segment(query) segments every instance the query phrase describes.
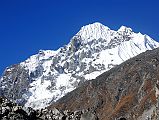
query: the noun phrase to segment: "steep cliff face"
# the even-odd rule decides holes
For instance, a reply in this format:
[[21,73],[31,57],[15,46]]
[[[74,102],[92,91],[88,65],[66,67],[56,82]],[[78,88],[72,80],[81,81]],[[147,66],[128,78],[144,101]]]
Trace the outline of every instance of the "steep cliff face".
[[87,25],[81,28],[79,32],[74,36],[72,38],[68,44],[60,48],[56,51],[48,50],[40,50],[38,54],[32,56],[20,64],[16,65],[6,68],[3,75],[0,80],[0,93],[5,95],[8,98],[16,101],[21,104],[26,106],[26,107],[30,106],[34,108],[41,108],[47,106],[52,102],[56,101],[63,96],[76,88],[84,82],[88,80],[95,79],[99,75],[108,70],[130,58],[131,58],[147,50],[151,50],[159,46],[159,43],[155,41],[147,35],[142,34],[133,32],[132,29],[124,26],[122,26],[119,30],[115,31],[99,23],[92,23],[94,24]]
[[28,70],[24,69],[22,66],[18,65],[13,65],[8,69],[6,69],[4,73],[2,78],[1,79],[1,86],[0,95],[3,96],[7,96],[8,99],[12,100],[16,100],[17,103],[24,104],[26,102],[25,99],[21,99],[24,97],[26,97],[22,94],[28,91],[29,85],[32,81],[32,78],[29,77]]
[[143,53],[133,58],[128,60],[120,65],[117,66],[97,77],[96,79],[88,81],[83,84],[82,85],[59,100],[51,106],[49,108],[55,107],[59,108],[63,110],[68,109],[72,110],[89,109],[95,111],[100,120],[114,120],[122,118],[129,120],[150,120],[148,119],[154,120],[159,119],[158,111],[159,111],[158,105],[159,101],[159,47],[157,49]]

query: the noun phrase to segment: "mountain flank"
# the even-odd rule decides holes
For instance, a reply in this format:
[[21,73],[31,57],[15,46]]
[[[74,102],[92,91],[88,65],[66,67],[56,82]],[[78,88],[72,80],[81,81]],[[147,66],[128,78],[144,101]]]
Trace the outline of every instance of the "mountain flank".
[[159,98],[159,48],[153,50],[145,52],[135,57],[130,59],[123,63],[117,66],[97,77],[96,79],[88,81],[84,83],[79,87],[60,99],[55,103],[48,108],[52,110],[52,107],[56,107],[62,110],[68,109],[73,111],[77,110],[88,109],[95,112],[99,118],[99,120],[116,120],[120,119],[133,120],[155,120],[159,119],[159,107],[158,109]]

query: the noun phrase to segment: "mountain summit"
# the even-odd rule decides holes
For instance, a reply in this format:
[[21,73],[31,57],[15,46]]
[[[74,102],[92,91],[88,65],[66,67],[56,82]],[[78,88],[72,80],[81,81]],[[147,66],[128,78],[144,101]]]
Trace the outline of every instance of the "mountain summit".
[[86,41],[97,40],[100,38],[105,39],[107,39],[108,34],[109,36],[110,30],[109,28],[105,26],[100,23],[96,22],[97,23],[87,25],[82,27],[78,33],[76,35],[81,37],[81,39]]
[[47,106],[51,103],[57,100],[79,86],[84,82],[88,80],[95,79],[99,75],[108,70],[120,64],[128,59],[133,57],[147,50],[151,50],[159,46],[159,43],[155,41],[147,35],[144,35],[140,33],[136,33],[130,28],[123,26],[117,31],[111,29],[97,22],[92,24],[87,25],[81,28],[79,32],[74,36],[72,38],[68,44],[60,48],[56,51],[48,50],[40,50],[38,54],[32,56],[20,64],[14,65],[7,67],[2,76],[0,80],[1,81],[0,88],[0,94],[21,104],[26,106],[30,106],[34,108],[39,108]]

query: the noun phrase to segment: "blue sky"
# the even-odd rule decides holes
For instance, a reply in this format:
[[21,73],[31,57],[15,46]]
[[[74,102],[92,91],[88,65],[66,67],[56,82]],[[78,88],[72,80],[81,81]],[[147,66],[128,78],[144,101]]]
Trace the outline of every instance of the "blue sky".
[[158,0],[0,0],[0,45],[1,43],[0,52],[0,75],[6,67],[23,61],[31,55],[35,54],[41,49],[50,49],[55,50],[64,45],[68,43],[71,37],[78,32],[80,28],[84,25],[95,22],[100,22],[105,25],[111,28],[116,30],[122,25],[130,27],[135,31],[147,34],[156,40],[159,40],[159,4]]

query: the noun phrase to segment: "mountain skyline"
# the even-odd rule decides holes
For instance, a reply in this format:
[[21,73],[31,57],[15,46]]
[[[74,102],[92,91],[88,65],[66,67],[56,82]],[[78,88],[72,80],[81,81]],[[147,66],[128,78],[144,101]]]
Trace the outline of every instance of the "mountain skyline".
[[96,21],[95,23],[84,26],[74,35],[68,44],[61,47],[57,51],[47,50],[41,50],[36,54],[31,56],[24,61],[16,65],[12,65],[5,70],[4,75],[0,78],[1,84],[0,89],[0,93],[5,96],[9,99],[13,100],[20,104],[24,105],[27,107],[32,107],[35,109],[42,108],[48,106],[51,102],[55,102],[69,92],[77,88],[86,81],[94,79],[101,74],[105,72],[127,60],[141,53],[158,47],[159,43],[154,40],[150,37],[148,35],[134,32],[132,29],[124,26],[122,26],[117,30],[113,30],[106,26]]
[[117,30],[120,26],[125,25],[123,26],[131,27],[134,31],[144,33],[142,34],[147,34],[153,38],[153,39],[158,40],[158,23],[159,19],[157,13],[158,15],[158,1],[140,1],[134,0],[130,5],[129,1],[124,0],[118,1],[103,1],[105,0],[94,1],[86,0],[88,1],[81,0],[83,1],[49,1],[45,2],[41,1],[23,1],[18,0],[14,1],[0,1],[0,12],[1,16],[0,23],[0,37],[1,43],[0,52],[1,56],[0,63],[1,61],[0,72],[1,75],[4,69],[10,65],[19,63],[23,61],[30,56],[37,53],[41,49],[48,49],[55,50],[61,47],[65,44],[69,43],[69,40],[78,32],[81,27],[95,22],[99,22],[107,26],[112,29]]

